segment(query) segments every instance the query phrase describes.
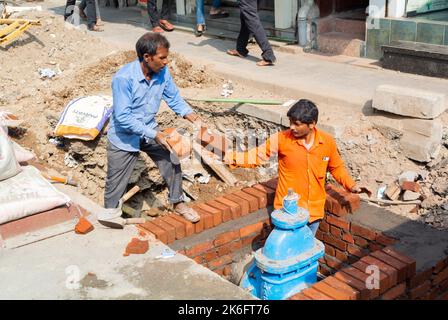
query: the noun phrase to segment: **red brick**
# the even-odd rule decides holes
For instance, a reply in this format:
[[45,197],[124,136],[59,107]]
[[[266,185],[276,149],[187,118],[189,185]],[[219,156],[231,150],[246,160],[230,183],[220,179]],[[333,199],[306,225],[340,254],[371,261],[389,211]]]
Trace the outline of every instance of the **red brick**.
[[386,292],[381,296],[380,297],[381,300],[393,300],[404,294],[406,290],[406,285],[405,283],[401,283],[392,288]]
[[241,215],[244,216],[250,213],[250,205],[249,201],[241,198],[233,194],[228,194],[223,196],[225,197],[225,198],[236,203],[240,206],[241,210]]
[[231,208],[215,200],[212,200],[205,203],[211,207],[215,208],[221,211],[222,215],[222,222],[224,223],[229,221],[232,220]]
[[312,287],[312,288],[317,290],[336,300],[351,300],[349,294],[344,291],[335,288],[331,286],[327,283],[323,281],[322,281],[315,283]]
[[448,267],[447,267],[444,269],[433,278],[433,285],[436,285],[440,283],[446,279],[448,279]]
[[203,203],[201,204],[199,204],[196,206],[207,212],[213,216],[213,223],[214,227],[218,226],[219,225],[223,222],[223,218],[222,211],[220,210]]
[[223,274],[225,276],[229,276],[231,273],[231,267],[227,265],[227,266],[224,267]]
[[358,236],[354,236],[352,235],[356,245],[360,246],[360,247],[364,248],[368,247],[369,243],[366,239],[363,238]]
[[408,272],[407,277],[410,277],[416,274],[416,261],[413,259],[399,252],[391,247],[386,247],[381,250],[393,257],[407,264],[408,266]]
[[224,267],[221,267],[221,268],[213,270],[213,272],[214,272],[219,275],[222,276],[224,275]]
[[409,291],[409,298],[413,300],[414,299],[421,297],[427,293],[430,290],[431,286],[431,281],[427,280],[422,284],[414,288]]
[[197,257],[193,258],[194,261],[199,264],[203,264],[205,263],[204,258],[203,256],[195,256]]
[[253,245],[252,244],[254,241],[258,236],[259,235],[255,234],[253,235],[252,235],[245,237],[241,239],[242,243],[243,248],[244,247],[249,245]]
[[278,182],[278,178],[274,178],[270,180],[262,183],[261,184],[270,188],[271,189],[276,190],[277,188]]
[[350,244],[354,244],[355,242],[355,241],[352,235],[348,233],[344,233],[342,237],[342,240]]
[[155,224],[149,221],[141,225],[141,227],[148,231],[152,233],[156,238],[157,239],[166,244],[168,243],[168,236],[167,231],[161,228]]
[[236,242],[231,242],[221,246],[218,249],[217,247],[218,255],[219,256],[223,256],[231,253],[235,253],[237,251],[241,249],[242,245],[242,241],[234,241]]
[[338,239],[341,239],[342,237],[342,233],[341,229],[334,226],[330,226],[330,231],[331,235],[332,235]]
[[161,228],[167,231],[167,243],[171,243],[175,241],[175,228],[171,225],[163,221],[159,218],[152,220],[151,222],[155,224]]
[[347,249],[347,244],[343,241],[340,239],[338,239],[333,236],[328,234],[324,234],[324,242],[333,246],[343,251],[346,251]]
[[243,192],[255,197],[258,199],[258,207],[259,209],[266,208],[267,206],[267,197],[266,193],[259,190],[255,188],[251,187],[252,188],[243,188],[242,190]]
[[327,215],[326,218],[327,223],[331,225],[335,226],[342,229],[346,231],[349,231],[350,229],[350,222],[344,221],[343,219],[331,216],[332,215]]
[[324,241],[324,234],[326,233],[324,233],[320,230],[319,229],[316,231],[315,238],[321,241]]
[[405,281],[407,274],[407,265],[401,261],[396,259],[382,251],[376,251],[371,253],[371,257],[372,256],[395,268],[397,271],[397,280],[399,283]]
[[186,254],[187,256],[191,258],[206,252],[214,248],[212,241],[206,241],[208,242],[203,242],[195,245],[190,248],[185,248]]
[[213,260],[208,263],[209,268],[212,270],[222,267],[223,267],[228,264],[232,263],[232,259],[230,255],[225,255],[220,257],[217,259]]
[[331,256],[335,257],[336,255],[335,250],[332,246],[328,245],[325,245],[325,253]]
[[218,254],[215,250],[212,250],[208,251],[202,255],[205,261],[208,262],[213,260],[217,258],[218,258]]
[[448,292],[447,292],[443,294],[438,297],[437,296],[437,300],[448,300]]
[[163,131],[169,136],[166,140],[178,157],[180,159],[187,157],[191,154],[191,148],[192,150],[191,142],[189,138],[180,134],[179,133],[176,129],[177,128],[168,128]]
[[327,196],[337,201],[336,202],[332,201],[330,209],[332,211],[328,211],[338,216],[343,216],[348,213],[352,213],[359,209],[360,205],[360,199],[359,195],[351,193],[340,187],[337,187],[330,184],[326,185]]
[[[203,221],[203,230],[207,230],[214,227],[213,215],[210,213],[202,209],[196,205],[196,206],[191,207],[200,215],[201,218],[200,221]],[[202,232],[202,229],[201,231],[198,232]]]
[[252,187],[264,193],[266,197],[267,201],[267,205],[273,205],[275,197],[275,190],[261,184],[256,184],[252,186]]
[[249,201],[249,213],[251,213],[257,211],[259,208],[259,200],[258,198],[243,191],[237,191],[232,193],[232,195],[234,195],[242,199],[242,200],[246,200]]
[[343,271],[344,269],[340,271],[339,271],[334,274],[334,278],[335,278],[348,285],[353,288],[359,292],[359,299],[362,300],[368,300],[371,296],[373,299],[374,295],[373,292],[376,291],[376,295],[378,295],[378,290],[370,290],[366,288],[366,286],[365,281],[361,281],[361,280]]
[[215,239],[214,242],[214,246],[216,246],[217,247],[230,242],[232,241],[240,238],[240,234],[239,230],[233,230],[235,231],[231,231],[219,234]]
[[317,290],[312,287],[311,287],[302,291],[302,294],[309,298],[313,300],[334,300],[334,299],[327,295]]
[[329,233],[330,229],[330,228],[329,224],[325,221],[321,221],[319,225],[319,230],[320,230],[325,233]]
[[425,281],[430,279],[432,274],[432,268],[429,268],[425,270],[420,272],[414,276],[409,280],[409,288],[414,288],[424,283]]
[[326,263],[328,266],[334,269],[338,270],[344,266],[344,264],[340,261],[333,257],[326,255],[325,257]]
[[340,261],[343,262],[347,262],[348,258],[348,257],[347,253],[341,251],[337,249],[335,249],[335,255],[336,253],[335,257]]
[[260,234],[263,229],[264,225],[263,222],[260,222],[250,225],[244,227],[239,230],[240,232],[240,237],[243,238],[252,234]]
[[90,232],[94,229],[94,227],[86,218],[82,217],[80,217],[75,227],[75,233],[80,234],[86,234]]
[[[391,278],[383,271],[380,268],[379,273],[379,278],[380,276],[379,282],[379,286],[380,294],[382,294],[392,287],[392,286],[396,284],[391,282]],[[354,267],[370,276],[374,275],[372,273],[368,273],[367,269],[368,270],[370,265],[365,263],[366,262],[359,261],[351,265]]]
[[399,240],[389,237],[388,237],[382,234],[378,234],[375,240],[378,243],[382,245],[387,246],[392,245],[398,241]]
[[319,264],[318,268],[318,272],[323,275],[328,277],[334,273],[334,270],[326,265],[324,264]]
[[368,247],[369,251],[372,252],[378,251],[382,249],[383,247],[384,249],[384,246],[380,244],[373,242],[371,242]]
[[389,282],[391,287],[396,285],[398,282],[398,270],[380,260],[375,258],[371,256],[366,256],[362,258],[359,260],[369,265],[371,265],[376,266],[390,278]]
[[194,234],[195,233],[195,229],[194,224],[182,217],[176,214],[173,213],[168,215],[168,217],[170,217],[175,220],[180,222],[184,225],[185,229],[185,236],[188,237]]
[[[324,211],[330,214],[331,213],[339,207],[339,205],[335,199],[328,194],[326,194],[326,198],[324,210],[326,210]],[[336,209],[333,209],[334,208]]]
[[312,300],[312,299],[306,296],[301,293],[297,293],[299,294],[296,294],[289,298],[288,300]]
[[341,292],[344,292],[345,295],[347,300],[358,300],[360,297],[360,292],[349,285],[333,276],[330,276],[323,280],[322,282],[327,284],[332,287]]
[[448,259],[446,258],[441,260],[436,264],[436,266],[434,268],[433,273],[437,274],[438,273],[442,270],[447,266],[448,266]]
[[164,216],[160,218],[163,221],[169,224],[175,228],[175,238],[178,240],[184,238],[186,235],[185,225],[169,216]]
[[239,203],[228,199],[222,196],[215,199],[216,201],[225,205],[230,209],[232,217],[232,219],[237,219],[241,217],[242,215],[242,209]]
[[361,248],[355,245],[349,245],[351,244],[347,245],[347,252],[359,258],[361,258],[370,253],[369,252],[367,249],[365,249]]
[[223,135],[219,133],[209,130],[205,127],[201,127],[201,129],[198,133],[197,140],[201,143],[203,147],[221,157],[225,155],[226,150],[232,146],[232,142]]
[[403,181],[400,186],[402,190],[407,190],[412,191],[418,193],[419,193],[421,189],[419,184],[416,182],[407,181]]
[[376,239],[376,232],[367,228],[363,227],[359,225],[351,223],[351,233],[354,235],[360,236],[364,238],[372,241]]

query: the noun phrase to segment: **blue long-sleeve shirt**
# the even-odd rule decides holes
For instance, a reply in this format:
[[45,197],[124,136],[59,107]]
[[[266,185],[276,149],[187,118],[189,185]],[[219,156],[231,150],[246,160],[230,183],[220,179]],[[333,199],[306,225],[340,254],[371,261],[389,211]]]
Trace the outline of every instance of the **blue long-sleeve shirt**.
[[182,117],[193,112],[193,111],[181,97],[178,88],[174,83],[167,66],[152,76],[151,80],[147,81],[138,60],[127,64],[118,71],[113,78],[112,82],[113,102],[113,111],[111,116],[108,134],[108,138],[111,143],[119,149],[131,152],[135,152],[140,150],[140,142],[142,138],[154,138],[157,132],[155,129],[158,125],[155,120],[155,116],[159,109],[162,98],[174,112]]

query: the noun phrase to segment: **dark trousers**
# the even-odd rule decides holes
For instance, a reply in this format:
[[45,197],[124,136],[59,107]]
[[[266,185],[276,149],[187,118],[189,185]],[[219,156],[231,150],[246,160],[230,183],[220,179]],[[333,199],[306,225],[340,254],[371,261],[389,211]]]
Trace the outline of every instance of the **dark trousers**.
[[262,51],[262,58],[267,61],[274,62],[276,61],[276,58],[269,42],[265,31],[261,23],[257,10],[257,0],[240,0],[239,4],[240,10],[240,14],[241,28],[237,40],[237,44],[236,49],[241,55],[246,56],[248,53],[247,47],[250,35],[252,34],[260,47]]
[[[119,149],[109,142],[107,149],[108,166],[105,189],[104,202],[105,208],[117,208],[119,200],[124,194],[136,162],[138,158],[139,152],[130,152]],[[182,173],[178,158],[152,139],[148,139],[148,141],[142,142],[140,147],[156,164],[165,182],[168,186],[169,192],[169,202],[175,204],[183,201],[182,177]]]
[[76,0],[67,0],[66,3],[64,15],[64,20],[65,20],[70,16],[73,14],[74,9],[76,2]]
[[[81,9],[85,10],[87,17],[87,21],[89,28],[93,27],[96,23],[96,19],[97,17],[95,0],[83,0],[80,4]],[[70,16],[73,14],[75,5],[76,5],[76,0],[67,0],[64,14],[64,18],[65,20]]]
[[166,20],[169,18],[170,12],[171,0],[163,0],[162,9],[160,13],[158,12],[157,7],[157,0],[147,0],[147,10],[152,27],[155,27],[159,25],[159,20]]

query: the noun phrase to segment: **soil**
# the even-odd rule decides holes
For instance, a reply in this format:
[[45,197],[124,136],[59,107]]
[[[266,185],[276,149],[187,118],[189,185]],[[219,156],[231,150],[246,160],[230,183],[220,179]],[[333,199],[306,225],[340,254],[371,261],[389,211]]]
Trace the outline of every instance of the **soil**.
[[[0,110],[8,110],[26,122],[19,128],[10,128],[10,135],[20,144],[31,149],[36,153],[38,161],[50,170],[65,176],[71,174],[79,183],[79,191],[102,205],[107,166],[106,147],[107,124],[95,141],[86,142],[64,139],[55,142],[53,132],[62,111],[69,101],[80,96],[102,94],[111,95],[110,85],[112,77],[119,68],[136,58],[135,52],[118,52],[110,45],[79,30],[67,28],[61,18],[44,11],[28,13],[27,17],[40,19],[43,26],[30,28],[26,35],[6,48],[1,49],[2,61],[0,65]],[[375,192],[382,186],[393,183],[403,171],[412,170],[420,173],[424,200],[421,207],[414,210],[415,206],[389,206],[390,211],[441,229],[448,229],[448,165],[448,134],[447,129],[448,115],[444,114],[442,118],[445,128],[444,140],[438,158],[428,164],[420,164],[407,159],[400,150],[398,140],[389,140],[373,127],[367,117],[360,115],[358,119],[349,124],[345,133],[338,141],[339,150],[352,176],[362,184],[366,184]],[[236,113],[232,104],[190,102],[192,108],[199,114],[210,129],[217,130],[232,139],[244,136],[249,128],[262,141],[269,133],[283,128],[276,125]],[[129,183],[139,185],[142,191],[128,202],[130,206],[151,214],[163,214],[168,211],[167,189],[154,163],[144,153],[140,155]],[[220,97],[223,85],[229,80],[215,75],[204,66],[194,65],[178,54],[171,54],[169,67],[183,97]],[[199,202],[208,200],[236,188],[267,180],[276,175],[276,163],[275,158],[271,163],[256,169],[238,169],[231,171],[239,181],[235,187],[228,187],[209,167],[203,167],[212,176],[207,184],[192,183],[190,191],[196,194]],[[161,128],[176,127],[192,132],[189,123],[162,105],[157,119]],[[250,88],[241,83],[233,83],[234,89],[233,97],[277,99],[290,100],[256,88]],[[61,72],[51,79],[40,79],[38,68],[48,68]],[[326,110],[325,116],[331,119],[336,111]],[[238,143],[238,148],[244,148],[244,144]]]

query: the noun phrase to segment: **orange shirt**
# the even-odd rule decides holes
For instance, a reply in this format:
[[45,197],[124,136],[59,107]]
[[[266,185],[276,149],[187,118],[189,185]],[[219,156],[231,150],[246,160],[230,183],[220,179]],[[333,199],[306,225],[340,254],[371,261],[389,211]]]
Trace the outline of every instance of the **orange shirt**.
[[291,188],[300,195],[299,206],[306,208],[310,214],[310,222],[323,218],[326,196],[325,188],[326,172],[329,171],[335,179],[338,182],[345,188],[349,190],[355,185],[355,183],[344,166],[344,162],[339,154],[335,140],[328,134],[315,128],[315,135],[314,142],[309,152],[300,140],[294,138],[289,130],[276,133],[269,138],[264,145],[244,153],[237,153],[233,155],[234,166],[247,166],[248,161],[256,164],[268,160],[271,155],[277,153],[279,166],[278,169],[278,184],[273,208],[278,209],[282,207],[283,198],[287,195],[288,188]]

